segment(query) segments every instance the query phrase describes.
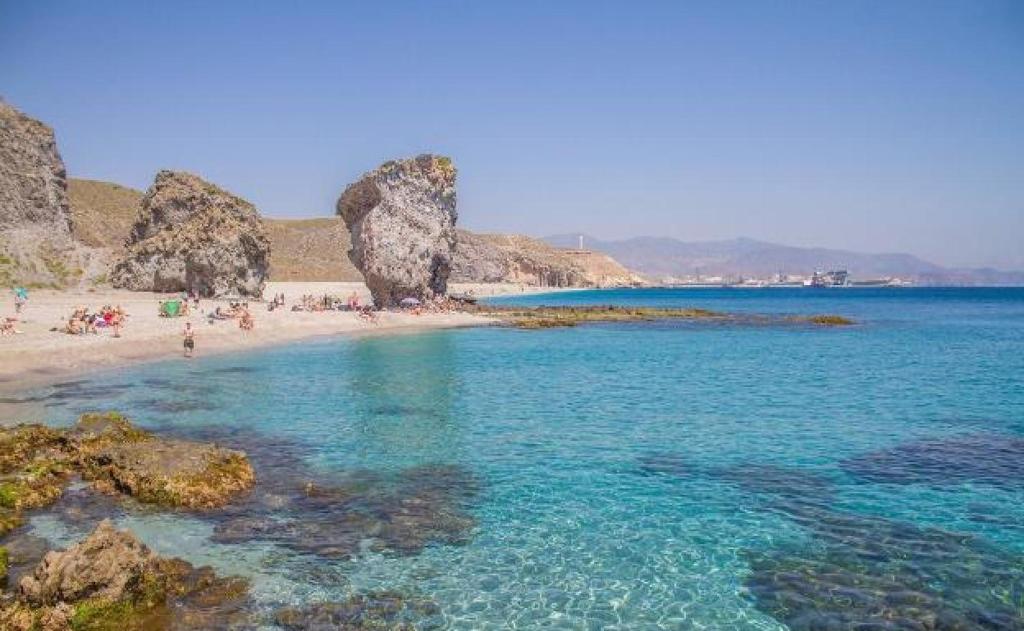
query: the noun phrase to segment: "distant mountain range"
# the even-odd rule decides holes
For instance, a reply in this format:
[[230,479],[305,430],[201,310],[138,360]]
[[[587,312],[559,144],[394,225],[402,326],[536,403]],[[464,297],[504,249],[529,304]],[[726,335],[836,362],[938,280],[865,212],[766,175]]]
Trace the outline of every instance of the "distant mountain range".
[[[767,278],[779,273],[793,275],[809,275],[817,269],[847,269],[853,279],[863,280],[890,277],[897,277],[925,285],[1024,285],[1024,272],[1012,272],[983,268],[972,269],[948,268],[902,253],[871,254],[842,250],[795,247],[742,238],[718,241],[687,242],[672,238],[644,237],[606,241],[584,235],[584,247],[606,253],[631,270],[641,274],[656,282],[669,278],[720,276],[730,278],[744,277]],[[561,234],[547,237],[543,240],[558,247],[578,247],[580,234]]]

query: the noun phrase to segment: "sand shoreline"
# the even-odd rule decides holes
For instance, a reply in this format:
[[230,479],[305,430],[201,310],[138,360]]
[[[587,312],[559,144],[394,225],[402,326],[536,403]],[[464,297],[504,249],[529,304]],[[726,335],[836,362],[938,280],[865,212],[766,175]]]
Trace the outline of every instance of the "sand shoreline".
[[[264,303],[249,304],[257,324],[253,331],[241,331],[235,321],[229,320],[209,324],[205,314],[228,301],[201,300],[201,313],[177,318],[160,318],[157,313],[159,301],[169,296],[161,294],[103,289],[92,291],[33,291],[18,328],[22,334],[0,337],[0,391],[11,392],[44,385],[93,371],[122,367],[136,363],[181,358],[183,353],[181,332],[187,319],[196,330],[196,357],[250,350],[320,337],[407,334],[430,330],[490,325],[492,320],[478,315],[453,313],[415,315],[401,312],[382,312],[376,325],[348,312],[303,313],[287,309],[268,312]],[[130,316],[121,338],[113,338],[111,331],[74,336],[49,330],[62,326],[77,304],[95,310],[106,304],[123,306]],[[362,283],[282,282],[267,284],[266,296],[284,293],[290,306],[304,294],[321,295],[327,293],[344,297],[356,290],[365,302],[370,296]],[[509,284],[493,285],[452,285],[452,293],[483,297],[562,291],[558,288],[540,288]],[[0,302],[0,316],[14,315],[13,296],[6,291]]]

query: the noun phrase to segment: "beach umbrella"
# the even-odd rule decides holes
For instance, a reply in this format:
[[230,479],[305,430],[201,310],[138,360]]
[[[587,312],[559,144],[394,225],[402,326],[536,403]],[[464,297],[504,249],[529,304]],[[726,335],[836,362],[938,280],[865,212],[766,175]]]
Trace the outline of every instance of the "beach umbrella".
[[417,306],[421,304],[419,300],[412,297],[408,297],[401,300],[400,303],[401,306]]

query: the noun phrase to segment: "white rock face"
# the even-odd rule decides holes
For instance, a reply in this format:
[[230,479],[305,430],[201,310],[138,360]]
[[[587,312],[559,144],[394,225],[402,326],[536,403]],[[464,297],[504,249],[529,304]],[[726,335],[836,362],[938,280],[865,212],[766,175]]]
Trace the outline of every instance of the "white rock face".
[[456,170],[448,157],[425,154],[414,158],[387,162],[346,188],[337,203],[337,213],[343,218],[352,238],[351,260],[363,275],[377,306],[383,308],[398,305],[403,298],[415,298],[422,301],[445,295],[456,244]]

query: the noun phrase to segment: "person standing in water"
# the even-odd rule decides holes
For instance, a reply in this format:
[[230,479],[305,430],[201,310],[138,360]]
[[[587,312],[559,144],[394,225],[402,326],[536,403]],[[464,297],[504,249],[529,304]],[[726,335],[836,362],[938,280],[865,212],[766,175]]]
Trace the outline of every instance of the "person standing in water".
[[191,359],[193,353],[195,344],[194,337],[194,331],[191,326],[191,322],[186,322],[185,328],[183,332],[184,356]]

